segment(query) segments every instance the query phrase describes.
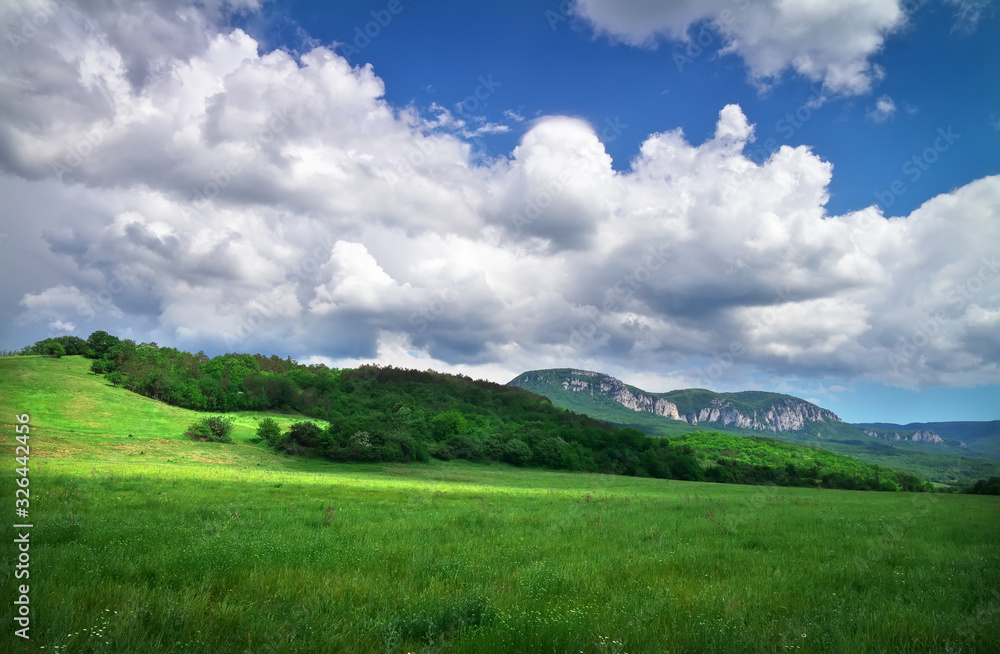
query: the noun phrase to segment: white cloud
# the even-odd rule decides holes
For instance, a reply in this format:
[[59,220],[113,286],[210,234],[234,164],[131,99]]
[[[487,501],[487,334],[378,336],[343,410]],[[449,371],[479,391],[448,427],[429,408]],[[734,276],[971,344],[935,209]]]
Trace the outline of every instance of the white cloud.
[[[702,55],[705,47],[741,56],[755,82],[766,84],[788,69],[821,83],[832,92],[847,94],[866,93],[883,74],[870,60],[881,48],[887,35],[901,27],[907,19],[900,0],[819,0],[811,2],[786,2],[778,0],[682,0],[675,2],[650,2],[646,0],[576,0],[573,11],[592,24],[596,31],[631,45],[654,48],[660,39],[674,41],[682,57],[694,58]],[[698,46],[695,50],[684,46],[692,42]]]
[[[675,386],[697,383],[708,362],[729,361],[721,375],[701,382],[715,385],[762,370],[774,375],[861,377],[907,385],[1000,383],[1000,274],[993,244],[1000,243],[1000,176],[981,179],[932,199],[908,216],[886,219],[874,209],[833,217],[825,210],[833,168],[806,147],[783,147],[759,165],[742,153],[754,137],[754,126],[737,104],[721,107],[714,136],[699,145],[678,129],[648,135],[629,166],[616,170],[594,126],[574,117],[547,116],[534,121],[510,156],[476,163],[453,115],[441,109],[432,119],[385,102],[383,82],[370,67],[353,67],[328,49],[316,48],[297,60],[283,51],[258,53],[258,44],[240,30],[215,32],[210,18],[186,19],[156,5],[142,5],[131,21],[154,11],[179,36],[167,45],[141,47],[115,32],[131,18],[65,12],[45,40],[36,39],[0,65],[7,86],[0,95],[0,187],[18,251],[47,272],[36,277],[13,274],[14,258],[3,257],[5,292],[19,312],[18,335],[40,326],[99,328],[194,349],[271,351],[340,362],[378,360],[454,370],[503,381],[526,368],[574,366]],[[819,42],[815,56],[794,63],[842,91],[861,87],[870,47],[834,58]],[[805,41],[821,23],[840,30],[877,23],[866,9],[857,17],[822,4],[799,9]],[[703,9],[682,3],[667,12],[650,35],[689,24]],[[756,56],[788,44],[748,41]],[[761,27],[751,21],[736,34],[745,39]],[[629,21],[628,3],[607,16]],[[788,64],[776,56],[770,74]],[[776,20],[792,20],[784,4]],[[32,210],[32,233],[21,216]]]
[[867,112],[867,117],[872,121],[879,124],[884,123],[892,117],[896,111],[896,106],[893,100],[888,95],[883,95],[877,99],[875,106]]
[[945,3],[955,7],[955,24],[952,31],[965,32],[969,32],[974,31],[980,21],[988,12],[991,8],[991,0],[945,0]]

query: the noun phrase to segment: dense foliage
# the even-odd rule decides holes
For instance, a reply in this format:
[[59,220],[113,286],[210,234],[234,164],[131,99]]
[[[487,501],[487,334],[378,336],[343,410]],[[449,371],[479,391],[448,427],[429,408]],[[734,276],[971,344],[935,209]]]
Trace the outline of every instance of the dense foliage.
[[233,425],[232,421],[222,416],[210,416],[199,420],[192,424],[188,429],[185,435],[194,440],[202,441],[228,443],[232,442],[231,434],[233,429]]
[[1000,495],[1000,477],[991,477],[988,479],[982,479],[975,482],[968,490],[969,493],[974,494]]
[[671,442],[689,446],[703,463],[706,480],[725,483],[756,484],[772,484],[782,486],[817,487],[857,490],[906,491],[932,491],[932,486],[915,475],[864,462],[818,448],[791,444],[763,437],[745,437],[721,433],[696,432],[670,438]]
[[[550,400],[520,388],[435,372],[372,366],[341,370],[255,354],[229,354],[213,357],[118,338],[101,331],[86,339],[58,341],[65,347],[93,359],[91,371],[105,376],[113,384],[178,407],[219,412],[248,410],[296,413],[304,418],[284,431],[273,421],[262,420],[256,438],[282,452],[348,462],[452,460],[500,461],[519,466],[717,482],[882,490],[926,490],[919,478],[829,453],[816,454],[812,462],[795,459],[805,449],[766,439],[747,439],[719,434],[697,434],[671,439],[652,437],[630,427],[622,428],[553,406]],[[191,438],[226,442],[229,437],[224,418],[204,418],[186,431]]]
[[[139,344],[96,331],[87,341],[86,355],[94,359],[91,369],[118,386],[184,408],[214,411],[264,410],[298,413],[307,418],[283,433],[276,425],[262,421],[257,438],[282,451],[340,461],[425,461],[431,458],[507,462],[515,465],[694,480],[702,479],[701,468],[689,449],[628,429],[622,429],[554,407],[550,401],[523,390],[467,377],[375,366],[342,371],[258,354],[227,354],[211,358],[149,343]],[[206,439],[214,433],[207,423],[189,428],[189,436]]]
[[44,339],[22,349],[18,354],[25,355],[43,355],[58,358],[65,355],[86,355],[89,350],[88,342],[78,337],[67,335],[57,337]]

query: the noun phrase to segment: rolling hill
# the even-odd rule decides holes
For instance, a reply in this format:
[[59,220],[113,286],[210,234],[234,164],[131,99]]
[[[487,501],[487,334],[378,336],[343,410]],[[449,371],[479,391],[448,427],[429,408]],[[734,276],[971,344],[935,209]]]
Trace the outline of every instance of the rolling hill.
[[[1000,474],[1000,463],[994,460],[993,450],[1000,450],[1000,440],[991,431],[992,423],[937,423],[930,425],[856,425],[844,422],[832,412],[794,396],[760,391],[717,393],[704,389],[688,389],[659,393],[648,392],[601,373],[571,369],[526,371],[508,383],[550,398],[555,405],[619,425],[633,427],[652,435],[668,437],[695,431],[709,430],[745,436],[766,436],[791,443],[814,446],[919,475],[936,482],[947,484],[967,484],[974,480]],[[932,430],[937,425],[945,426],[943,435]],[[958,425],[971,425],[967,430]]]
[[[940,651],[948,641],[969,652],[993,652],[1000,632],[995,620],[1000,534],[998,498],[952,493],[883,493],[678,481],[459,461],[343,463],[277,452],[253,438],[256,420],[267,415],[287,426],[303,417],[269,412],[230,412],[237,425],[232,444],[191,441],[182,432],[204,414],[136,394],[92,372],[82,357],[0,356],[0,429],[12,452],[18,416],[30,415],[30,442],[30,567],[30,642],[7,632],[0,651],[201,653],[360,651],[484,653],[551,651],[618,652],[661,651],[666,638],[680,651]],[[865,465],[825,452],[757,439],[690,433],[687,443],[733,463],[715,467],[721,477],[754,476],[762,467],[808,469],[829,461]],[[14,625],[24,582],[13,575],[18,545],[8,541],[8,571],[0,585],[7,602],[1,619]]]

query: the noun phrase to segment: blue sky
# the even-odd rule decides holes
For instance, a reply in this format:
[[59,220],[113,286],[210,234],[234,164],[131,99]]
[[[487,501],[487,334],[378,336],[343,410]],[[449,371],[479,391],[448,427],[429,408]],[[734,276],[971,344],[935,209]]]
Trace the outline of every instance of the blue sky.
[[[870,61],[884,69],[885,77],[867,94],[841,96],[800,75],[786,74],[764,90],[747,82],[748,68],[737,55],[720,55],[723,37],[706,22],[692,26],[695,50],[669,40],[641,49],[595,35],[591,26],[566,9],[569,3],[518,1],[500,3],[399,1],[399,14],[386,13],[387,2],[284,2],[271,5],[241,23],[265,46],[304,50],[315,40],[343,44],[335,49],[355,65],[369,63],[386,83],[386,98],[396,106],[411,104],[424,109],[433,102],[457,112],[463,101],[476,108],[471,113],[512,128],[509,132],[485,136],[476,144],[491,156],[507,155],[531,123],[513,123],[504,113],[512,110],[529,119],[557,113],[578,116],[599,127],[609,119],[628,126],[607,148],[618,170],[626,169],[648,134],[681,127],[695,143],[712,136],[719,107],[737,102],[757,128],[757,141],[747,148],[747,154],[761,161],[782,145],[806,145],[836,167],[827,210],[835,214],[868,207],[898,179],[908,188],[885,208],[890,215],[905,215],[930,198],[983,176],[1000,174],[1000,43],[993,37],[1000,25],[995,7],[988,7],[974,28],[957,20],[955,6],[931,1],[908,3],[908,25],[892,33]],[[945,154],[932,163],[912,163],[949,126],[958,138]],[[897,109],[882,123],[868,117],[880,98],[888,96]],[[483,76],[499,84],[488,100],[467,102]],[[804,106],[819,95],[829,99],[815,109]]]
[[12,349],[56,333],[88,334],[97,329],[196,351],[261,351],[344,367],[370,361],[458,372],[503,382],[530,368],[571,367],[601,370],[654,392],[698,385],[725,391],[759,387],[804,396],[854,422],[1000,419],[1000,32],[997,3],[980,0],[677,1],[435,2],[416,0],[353,2],[161,1],[130,5],[19,0],[0,10],[6,28],[0,93],[1,299],[10,316],[0,324],[0,348]]

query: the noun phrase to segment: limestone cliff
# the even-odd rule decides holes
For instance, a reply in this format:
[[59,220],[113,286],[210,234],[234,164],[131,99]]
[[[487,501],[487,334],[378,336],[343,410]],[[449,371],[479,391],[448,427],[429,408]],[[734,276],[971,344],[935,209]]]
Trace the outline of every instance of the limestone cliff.
[[684,421],[692,425],[703,423],[716,423],[751,430],[762,430],[778,432],[800,430],[809,423],[842,422],[835,414],[803,400],[778,394],[768,394],[769,400],[761,407],[748,407],[738,399],[739,394],[719,394],[703,391],[710,397],[705,405],[681,412],[676,404],[662,394],[648,393],[627,385],[614,377],[590,371],[570,370],[560,375],[562,389],[575,393],[586,393],[593,397],[604,396],[631,410]]
[[[903,433],[888,431],[879,431],[872,429],[865,429],[864,433],[870,437],[879,438],[884,440],[922,442],[940,445],[944,445],[945,441],[937,433],[927,430],[919,430],[909,433]],[[964,447],[964,444],[959,445]]]

